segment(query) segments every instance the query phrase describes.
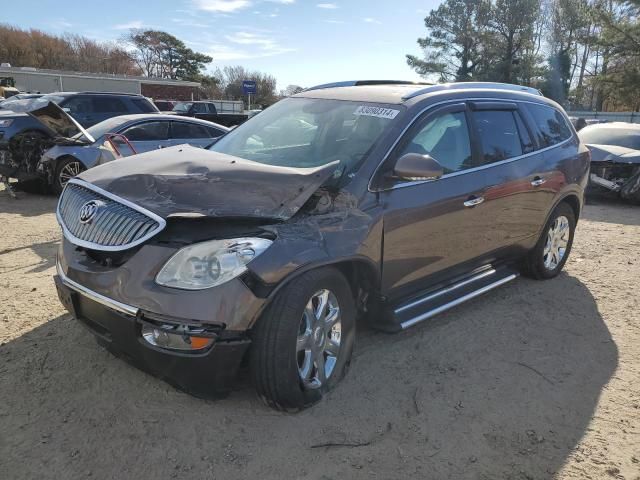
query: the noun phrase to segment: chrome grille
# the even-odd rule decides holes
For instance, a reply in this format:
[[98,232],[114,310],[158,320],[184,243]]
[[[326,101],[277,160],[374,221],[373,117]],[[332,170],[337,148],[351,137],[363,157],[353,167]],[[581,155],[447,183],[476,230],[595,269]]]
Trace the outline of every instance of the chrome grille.
[[[65,236],[74,244],[97,250],[115,251],[128,249],[145,241],[161,231],[165,227],[165,222],[162,218],[131,203],[115,196],[90,184],[74,179],[69,182],[65,188],[58,203],[57,217]],[[88,202],[95,203],[98,207],[89,221],[81,221],[81,211]]]

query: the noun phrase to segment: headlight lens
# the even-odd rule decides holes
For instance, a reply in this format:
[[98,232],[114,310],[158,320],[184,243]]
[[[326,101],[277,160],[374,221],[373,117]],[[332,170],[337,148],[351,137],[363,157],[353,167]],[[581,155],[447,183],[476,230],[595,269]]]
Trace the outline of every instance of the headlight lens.
[[2,119],[4,120],[0,120],[0,128],[4,128],[8,127],[13,123],[13,119]]
[[272,244],[271,240],[260,238],[234,238],[236,239],[214,240],[196,244],[183,248],[167,261],[156,277],[156,283],[164,286],[189,290],[199,290],[213,287],[225,283],[247,271],[246,265],[253,259],[262,253]]

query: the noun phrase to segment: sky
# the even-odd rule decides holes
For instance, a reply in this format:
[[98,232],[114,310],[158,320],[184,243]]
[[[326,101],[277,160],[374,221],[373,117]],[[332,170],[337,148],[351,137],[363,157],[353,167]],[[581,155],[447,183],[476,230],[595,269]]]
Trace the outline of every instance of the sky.
[[19,0],[19,8],[3,9],[0,22],[24,28],[36,28],[55,34],[73,33],[104,41],[118,41],[130,28],[152,28],[169,32],[185,42],[191,49],[213,56],[213,61],[208,70],[229,65],[241,65],[251,70],[259,70],[276,76],[279,90],[291,84],[307,87],[333,81],[363,79],[387,79],[420,80],[419,76],[406,65],[407,53],[421,55],[416,39],[425,35],[424,17],[439,4],[438,0],[163,0],[144,1],[118,0],[101,1],[51,0]]

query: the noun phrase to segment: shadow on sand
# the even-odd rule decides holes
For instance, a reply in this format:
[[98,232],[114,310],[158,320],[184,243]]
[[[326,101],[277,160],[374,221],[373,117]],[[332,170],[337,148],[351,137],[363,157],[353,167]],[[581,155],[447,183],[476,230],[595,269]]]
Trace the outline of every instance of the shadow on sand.
[[[266,409],[244,383],[225,400],[203,401],[187,395],[113,357],[93,342],[89,333],[67,315],[60,316],[0,347],[0,469],[7,478],[135,478],[276,478],[281,479],[398,478],[549,479],[564,464],[590,423],[602,390],[617,367],[617,350],[589,290],[577,279],[564,274],[550,282],[536,282],[522,279],[404,333],[393,336],[374,332],[361,325],[353,363],[347,377],[323,402],[297,415],[282,414]],[[346,443],[352,446],[314,448],[323,443]]]

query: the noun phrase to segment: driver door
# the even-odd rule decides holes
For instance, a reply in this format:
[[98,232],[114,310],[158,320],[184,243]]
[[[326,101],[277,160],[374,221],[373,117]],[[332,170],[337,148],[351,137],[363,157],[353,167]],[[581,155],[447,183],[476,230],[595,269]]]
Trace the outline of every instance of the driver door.
[[[489,185],[482,169],[476,169],[477,155],[476,143],[465,104],[454,104],[429,112],[415,122],[393,151],[378,181],[384,217],[384,237],[382,277],[384,294],[392,298],[402,297],[415,293],[436,282],[443,281],[471,270],[492,247],[484,241],[484,235],[491,227],[491,221],[482,204],[483,195]],[[415,181],[393,178],[393,167],[396,160],[406,153],[429,154],[444,167],[444,175],[436,180]]]

